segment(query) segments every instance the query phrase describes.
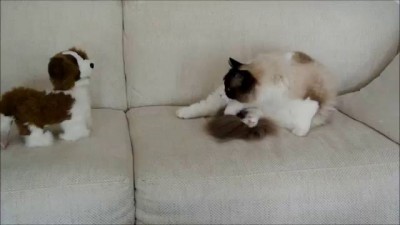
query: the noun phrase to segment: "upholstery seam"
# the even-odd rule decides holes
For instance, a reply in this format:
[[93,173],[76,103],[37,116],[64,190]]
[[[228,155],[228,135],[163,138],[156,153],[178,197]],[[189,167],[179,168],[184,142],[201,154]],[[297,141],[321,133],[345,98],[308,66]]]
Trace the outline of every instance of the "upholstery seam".
[[124,109],[125,113],[129,108],[128,93],[128,87],[126,71],[125,52],[125,18],[124,1],[122,0],[120,1],[121,5],[122,27],[121,26],[122,32],[122,38],[121,42],[122,46],[122,53],[123,69],[125,84],[125,94],[126,99],[125,111]]
[[386,135],[384,134],[380,131],[366,123],[361,121],[362,120],[355,119],[355,117],[351,116],[339,109],[336,110],[341,113],[351,119],[361,124],[362,124],[367,127],[379,134],[381,135],[390,141],[398,145],[400,144],[390,138]]
[[136,190],[135,185],[135,179],[134,158],[134,149],[132,137],[130,130],[130,125],[127,113],[129,110],[129,97],[128,92],[129,88],[128,83],[126,69],[126,64],[125,57],[126,59],[125,48],[126,47],[125,42],[125,1],[121,0],[122,22],[122,46],[123,62],[123,66],[125,81],[125,86],[126,104],[126,108],[124,111],[125,116],[128,130],[130,143],[131,147],[132,161],[132,188],[133,188],[132,192],[133,196],[133,207],[134,220],[133,222],[135,225],[137,220],[136,215],[136,201],[135,194]]
[[125,113],[125,110],[123,109],[118,108],[106,107],[91,107],[91,109],[95,109],[106,110],[111,110],[123,112]]
[[3,191],[0,193],[11,193],[16,192],[33,191],[45,189],[64,188],[67,187],[72,187],[85,186],[103,184],[111,184],[116,183],[125,184],[129,184],[129,182],[124,181],[125,179],[124,180],[114,181],[106,181],[90,183],[72,184],[68,184],[56,186],[40,187],[27,189],[11,190]]
[[124,113],[125,115],[126,120],[128,128],[129,138],[131,147],[132,161],[132,173],[133,177],[132,181],[133,189],[132,194],[133,192],[133,200],[134,208],[135,222],[136,224],[136,200],[135,195],[136,191],[135,178],[134,159],[134,149],[132,136],[130,130],[130,125],[127,113]]
[[339,167],[319,168],[315,168],[303,169],[295,170],[277,171],[273,171],[262,173],[254,173],[250,174],[234,175],[220,176],[208,177],[204,177],[192,178],[188,177],[176,178],[169,178],[165,177],[165,178],[161,177],[155,178],[140,178],[139,180],[151,181],[160,180],[207,180],[225,178],[245,177],[256,176],[263,176],[273,174],[291,173],[298,172],[314,171],[323,170],[337,170],[349,168],[367,167],[372,166],[392,165],[399,164],[399,162],[389,162],[387,163],[374,163],[362,165],[350,166]]

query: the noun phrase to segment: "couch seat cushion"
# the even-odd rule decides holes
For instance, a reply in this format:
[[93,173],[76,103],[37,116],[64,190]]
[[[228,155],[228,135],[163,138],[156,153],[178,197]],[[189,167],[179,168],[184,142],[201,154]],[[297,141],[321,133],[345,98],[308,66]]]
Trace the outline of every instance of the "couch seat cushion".
[[399,219],[399,154],[398,145],[370,128],[338,112],[332,124],[315,129],[305,138],[297,137],[283,130],[278,136],[255,142],[249,142],[238,140],[222,143],[218,142],[204,132],[205,119],[181,120],[175,117],[176,107],[164,107],[145,107],[129,110],[128,117],[132,141],[134,145],[134,156],[136,214],[137,222],[147,224],[165,223],[176,224],[186,224],[190,223],[205,224],[221,223],[228,224],[242,224],[279,223],[283,224],[314,223],[381,223],[397,223]]
[[123,111],[100,109],[94,109],[93,114],[93,129],[90,137],[74,142],[57,141],[53,146],[44,148],[25,148],[17,136],[12,136],[12,141],[7,149],[1,151],[1,223],[11,224],[132,224],[134,219],[133,178],[131,145],[127,127],[126,117]]

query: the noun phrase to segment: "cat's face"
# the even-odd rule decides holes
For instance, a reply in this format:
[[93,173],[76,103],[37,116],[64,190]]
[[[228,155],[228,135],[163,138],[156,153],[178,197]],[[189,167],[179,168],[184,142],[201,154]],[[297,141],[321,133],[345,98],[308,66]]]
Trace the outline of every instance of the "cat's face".
[[225,92],[228,98],[236,100],[240,102],[246,103],[250,102],[254,99],[255,95],[255,90],[257,82],[256,78],[247,70],[241,69],[243,64],[231,58],[230,57],[229,62],[231,68],[225,76],[224,79]]

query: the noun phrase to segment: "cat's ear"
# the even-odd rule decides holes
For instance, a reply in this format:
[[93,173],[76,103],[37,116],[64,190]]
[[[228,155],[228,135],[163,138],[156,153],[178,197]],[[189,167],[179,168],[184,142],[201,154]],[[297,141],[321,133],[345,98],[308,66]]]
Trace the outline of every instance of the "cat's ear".
[[239,62],[232,58],[229,58],[229,63],[231,67],[231,68],[235,69],[239,69],[243,64]]

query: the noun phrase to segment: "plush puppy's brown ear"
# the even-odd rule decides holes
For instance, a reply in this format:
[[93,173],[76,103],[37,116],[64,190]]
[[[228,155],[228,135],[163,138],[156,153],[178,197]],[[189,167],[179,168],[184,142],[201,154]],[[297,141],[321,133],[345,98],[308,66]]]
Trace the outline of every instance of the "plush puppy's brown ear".
[[79,70],[77,66],[70,60],[65,56],[61,55],[59,55],[51,58],[49,63],[48,66],[48,72],[52,83],[54,87],[54,89],[59,90],[66,90],[71,89],[74,85],[76,79],[79,78]]
[[64,79],[65,75],[63,67],[63,64],[64,58],[60,57],[54,57],[52,58],[51,58],[49,63],[48,66],[48,72],[50,76],[50,78],[56,80],[60,80]]

